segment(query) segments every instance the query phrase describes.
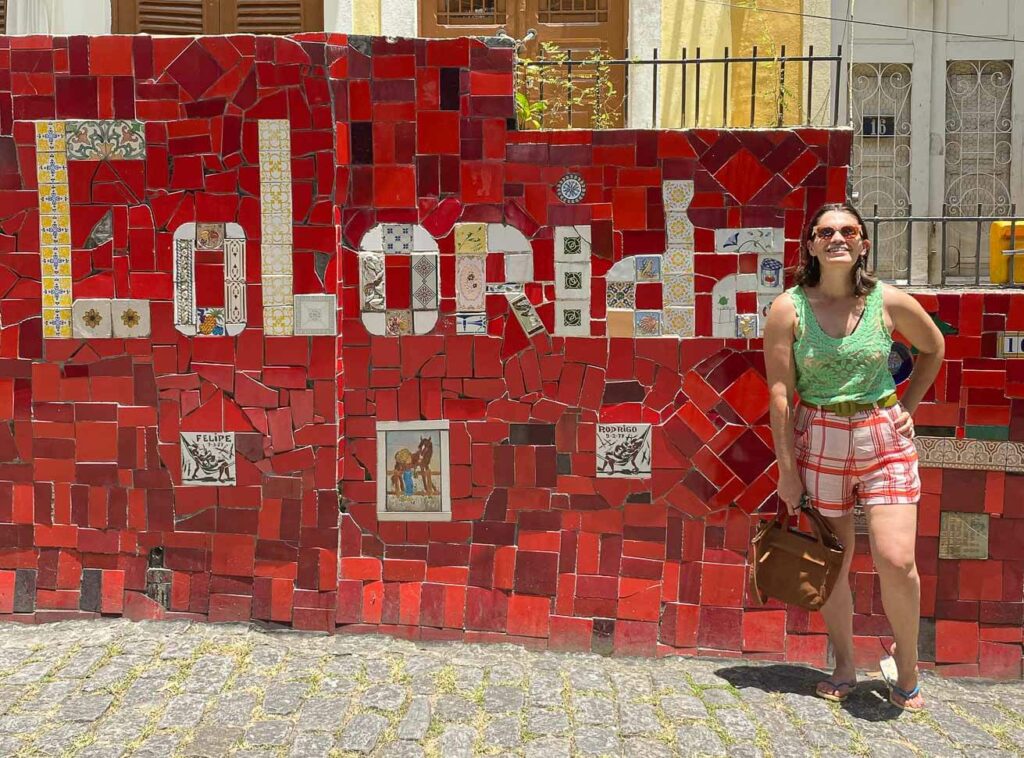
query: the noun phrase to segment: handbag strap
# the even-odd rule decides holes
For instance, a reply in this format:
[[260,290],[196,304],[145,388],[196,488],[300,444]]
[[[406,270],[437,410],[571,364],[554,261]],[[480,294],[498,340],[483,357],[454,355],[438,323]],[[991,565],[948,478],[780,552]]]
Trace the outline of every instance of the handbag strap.
[[[818,510],[806,503],[806,496],[801,502],[801,511],[807,515],[812,525],[819,543],[824,547],[834,548],[840,551],[845,549],[835,532]],[[826,535],[829,539],[826,545]]]

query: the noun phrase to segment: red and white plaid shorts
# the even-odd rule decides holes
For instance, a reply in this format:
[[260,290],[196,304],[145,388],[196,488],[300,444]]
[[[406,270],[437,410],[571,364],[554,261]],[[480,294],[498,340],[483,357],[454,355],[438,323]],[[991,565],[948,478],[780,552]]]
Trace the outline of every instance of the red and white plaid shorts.
[[900,405],[863,411],[850,416],[842,416],[798,403],[795,410],[795,451],[797,464],[810,502],[825,516],[838,517],[851,512],[857,501],[863,506],[879,504],[916,504],[920,498],[921,487],[918,469],[918,455],[913,441],[898,432],[895,425],[903,411]]

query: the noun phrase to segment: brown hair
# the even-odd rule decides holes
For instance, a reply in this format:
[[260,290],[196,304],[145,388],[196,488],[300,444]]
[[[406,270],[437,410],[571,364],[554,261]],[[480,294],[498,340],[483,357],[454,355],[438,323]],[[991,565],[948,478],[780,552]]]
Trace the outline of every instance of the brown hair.
[[[813,287],[819,283],[821,274],[820,265],[816,257],[809,255],[807,248],[814,236],[814,230],[819,220],[828,212],[841,212],[853,216],[861,227],[861,240],[867,240],[866,225],[859,211],[848,203],[830,203],[822,206],[811,218],[807,226],[801,246],[801,262],[795,274],[795,284],[806,287]],[[851,277],[855,296],[863,296],[872,290],[877,283],[877,279],[867,268],[867,253],[863,252],[857,259],[851,272]]]

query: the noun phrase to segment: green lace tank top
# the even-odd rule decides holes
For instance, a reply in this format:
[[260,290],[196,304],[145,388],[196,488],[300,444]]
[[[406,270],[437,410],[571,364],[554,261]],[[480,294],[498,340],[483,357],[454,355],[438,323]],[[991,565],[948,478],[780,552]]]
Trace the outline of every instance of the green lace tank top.
[[847,401],[860,402],[875,402],[896,391],[888,365],[892,339],[884,320],[882,287],[879,283],[867,294],[864,313],[852,334],[842,338],[833,338],[822,330],[801,287],[797,286],[787,290],[793,301],[798,319],[797,332],[793,347],[796,371],[796,389],[801,399],[816,405],[825,405]]

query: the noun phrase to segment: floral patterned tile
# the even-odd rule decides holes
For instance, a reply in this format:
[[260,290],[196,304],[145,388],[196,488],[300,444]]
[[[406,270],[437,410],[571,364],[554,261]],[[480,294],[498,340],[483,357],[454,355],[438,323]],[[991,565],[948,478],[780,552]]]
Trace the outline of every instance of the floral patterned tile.
[[332,335],[336,334],[337,314],[337,305],[336,296],[332,294],[300,294],[294,296],[294,330],[296,335]]
[[694,182],[690,180],[668,180],[663,182],[662,187],[663,201],[666,212],[673,211],[685,211],[691,203],[694,195]]
[[67,121],[65,125],[67,158],[73,160],[144,160],[146,155],[144,124],[138,121],[112,120]]
[[268,306],[264,307],[264,334],[268,336],[287,336],[293,334],[294,318],[294,309],[292,305],[286,306]]
[[663,321],[662,325],[663,333],[674,335],[684,338],[692,338],[695,333],[695,309],[691,307],[666,307],[663,311]]
[[691,273],[666,276],[664,284],[663,297],[665,306],[692,306],[695,300],[694,287],[694,277]]
[[119,338],[144,338],[151,336],[150,305],[148,300],[136,299],[116,299],[111,302],[111,321],[113,336]]
[[612,308],[626,308],[631,309],[635,307],[635,294],[636,284],[632,282],[608,281],[606,284],[606,299],[607,307]]
[[42,309],[43,321],[43,334],[44,338],[68,338],[72,337],[72,308],[70,307],[51,308],[45,307]]
[[37,153],[48,152],[66,153],[65,126],[64,121],[35,121],[36,147]]
[[74,302],[72,309],[72,336],[76,338],[107,338],[112,337],[111,301],[106,299],[81,299]]

